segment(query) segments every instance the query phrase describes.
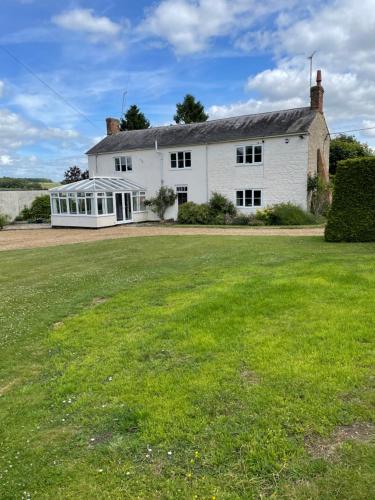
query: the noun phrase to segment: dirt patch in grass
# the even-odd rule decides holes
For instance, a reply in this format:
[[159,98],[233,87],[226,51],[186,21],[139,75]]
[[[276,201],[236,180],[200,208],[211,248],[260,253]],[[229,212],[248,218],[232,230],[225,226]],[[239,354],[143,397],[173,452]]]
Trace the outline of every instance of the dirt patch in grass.
[[110,442],[113,436],[113,433],[111,432],[104,432],[100,434],[95,436],[90,439],[89,444],[91,446],[95,446],[108,443],[109,442]]
[[19,383],[21,379],[17,378],[12,381],[9,382],[3,386],[0,387],[0,397],[1,397],[11,390],[13,387]]
[[246,383],[252,385],[256,385],[260,383],[260,378],[258,374],[250,370],[246,369],[245,369],[240,372],[240,374],[241,380]]
[[102,297],[95,297],[92,301],[92,305],[94,306],[102,304],[108,301],[108,298]]
[[328,459],[332,458],[342,445],[344,443],[351,440],[362,443],[367,443],[375,439],[375,425],[370,423],[355,423],[351,425],[337,427],[329,438],[325,438],[313,436],[306,438],[305,445],[308,452],[313,458],[319,458]]
[[53,324],[53,330],[56,330],[60,328],[64,325],[64,322],[60,321]]

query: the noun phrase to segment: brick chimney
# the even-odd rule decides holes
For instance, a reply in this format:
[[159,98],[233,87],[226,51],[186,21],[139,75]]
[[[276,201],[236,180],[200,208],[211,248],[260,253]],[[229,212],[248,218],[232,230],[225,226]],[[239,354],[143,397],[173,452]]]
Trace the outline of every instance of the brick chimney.
[[120,122],[118,119],[112,118],[108,117],[110,118],[106,118],[107,133],[108,137],[110,135],[118,134],[116,133],[120,132]]
[[322,79],[321,74],[321,70],[317,71],[316,85],[311,87],[310,92],[311,102],[311,106],[310,104],[311,109],[319,111],[321,113],[323,113],[323,98],[324,90],[321,84]]

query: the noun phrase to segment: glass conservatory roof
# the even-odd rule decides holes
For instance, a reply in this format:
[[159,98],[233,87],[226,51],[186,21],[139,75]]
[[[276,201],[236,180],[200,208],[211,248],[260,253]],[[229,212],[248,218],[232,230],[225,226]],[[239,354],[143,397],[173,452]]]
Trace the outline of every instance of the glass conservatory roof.
[[127,191],[145,191],[145,188],[131,181],[120,178],[113,178],[108,177],[104,178],[97,178],[87,179],[72,183],[52,188],[48,191],[53,192],[104,192]]

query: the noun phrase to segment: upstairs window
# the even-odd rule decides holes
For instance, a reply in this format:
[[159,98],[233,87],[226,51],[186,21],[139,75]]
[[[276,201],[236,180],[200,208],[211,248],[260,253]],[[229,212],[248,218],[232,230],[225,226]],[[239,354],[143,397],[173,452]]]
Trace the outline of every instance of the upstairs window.
[[240,146],[236,148],[236,164],[257,164],[262,163],[263,159],[263,153],[262,149],[263,149],[261,145],[252,145],[250,146]]
[[188,200],[188,187],[186,186],[178,186],[176,187],[178,206],[179,206],[187,202]]
[[256,190],[247,189],[241,190],[236,191],[236,207],[258,207],[262,206],[262,194],[261,190]]
[[170,157],[171,167],[172,169],[176,169],[191,168],[191,152],[189,151],[180,151],[178,152],[170,153]]
[[123,172],[128,171],[132,171],[132,158],[129,156],[120,156],[122,157],[117,157],[113,160],[115,160],[115,171],[118,172],[122,171]]

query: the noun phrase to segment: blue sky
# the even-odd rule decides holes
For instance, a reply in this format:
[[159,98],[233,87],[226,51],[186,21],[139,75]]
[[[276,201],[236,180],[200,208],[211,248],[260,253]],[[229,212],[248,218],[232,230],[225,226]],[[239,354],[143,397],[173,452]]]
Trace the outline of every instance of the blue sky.
[[[323,69],[326,114],[331,131],[375,127],[375,0],[361,0],[361,10],[353,0],[330,1],[308,0],[303,3],[296,0],[163,0],[159,1],[89,0],[63,2],[52,0],[1,0],[0,35],[0,175],[27,176],[45,176],[59,180],[70,165],[86,165],[85,151],[105,134],[105,116],[120,116],[123,92],[126,91],[126,105],[137,104],[155,126],[172,122],[176,104],[187,92],[192,93],[203,102],[211,118],[309,105],[309,73],[307,56],[317,50],[313,67]],[[360,138],[375,147],[375,128],[356,134]],[[73,109],[25,69],[21,62],[66,100]]]

